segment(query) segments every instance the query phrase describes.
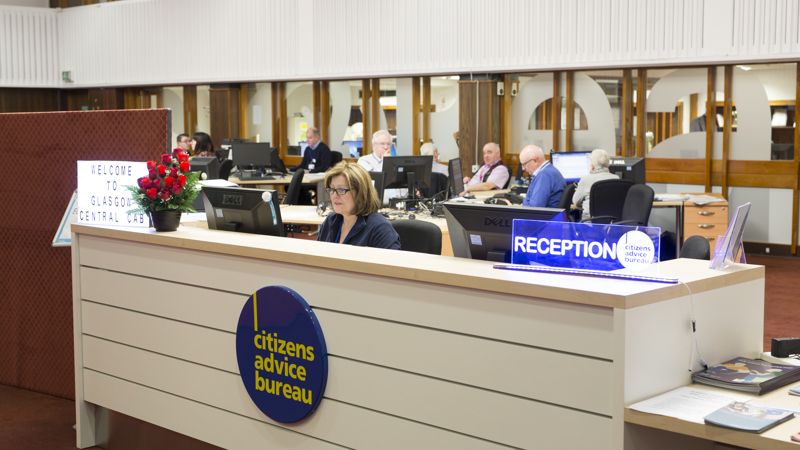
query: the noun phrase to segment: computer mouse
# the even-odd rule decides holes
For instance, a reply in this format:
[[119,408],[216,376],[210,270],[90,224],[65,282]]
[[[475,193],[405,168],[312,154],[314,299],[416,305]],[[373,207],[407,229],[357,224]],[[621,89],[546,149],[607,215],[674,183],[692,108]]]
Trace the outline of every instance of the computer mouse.
[[472,194],[468,193],[464,195],[463,198],[468,199],[473,199],[477,198]]

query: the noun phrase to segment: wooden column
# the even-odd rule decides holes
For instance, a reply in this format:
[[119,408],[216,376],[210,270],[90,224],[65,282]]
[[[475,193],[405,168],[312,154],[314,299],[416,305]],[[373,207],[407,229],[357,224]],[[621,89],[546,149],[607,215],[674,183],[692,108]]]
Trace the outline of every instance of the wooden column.
[[636,107],[637,125],[637,134],[636,157],[644,157],[646,153],[646,134],[647,130],[646,107],[647,73],[647,69],[638,69],[637,80],[637,103]]
[[726,65],[724,75],[724,101],[723,118],[724,116],[723,133],[722,164],[722,194],[724,198],[728,199],[728,174],[729,170],[728,165],[730,150],[732,126],[732,87],[733,65]]
[[695,93],[690,95],[690,121],[698,117],[698,94]]
[[321,98],[321,91],[320,81],[312,81],[313,95],[313,101],[312,99],[313,107],[313,115],[312,126],[319,129],[320,127],[320,116],[321,108],[320,104]]
[[800,186],[800,118],[798,118],[798,112],[800,112],[800,63],[796,63],[796,86],[794,136],[794,171],[795,179],[793,185],[792,222],[791,254],[796,255],[798,235],[797,237],[798,223],[798,201],[800,200],[798,190]]
[[573,131],[575,126],[574,121],[575,108],[574,95],[574,72],[568,71],[566,74],[566,114],[565,147],[565,152],[571,152],[573,144]]
[[278,147],[280,139],[280,97],[279,88],[280,82],[271,82],[271,116],[272,126],[271,147]]
[[184,128],[183,132],[189,136],[193,135],[196,131],[198,121],[197,118],[197,87],[193,85],[191,86],[183,86],[184,102],[183,101],[184,115]]
[[279,148],[279,153],[282,159],[286,157],[288,153],[288,122],[287,111],[286,88],[286,82],[281,82],[278,87],[279,109],[280,122],[279,145],[272,143],[272,147],[276,147]]
[[371,93],[370,84],[370,80],[366,79],[362,81],[362,113],[363,135],[363,155],[366,155],[372,152],[371,141],[373,131],[371,125],[370,102]]
[[502,101],[500,123],[501,121],[501,129],[500,142],[501,152],[505,155],[511,154],[511,120],[510,113],[512,98],[511,93],[512,83],[511,74],[503,74],[504,93]]
[[[321,138],[323,142],[329,143],[329,126],[331,113],[330,104],[330,100],[329,81],[322,81],[320,84],[320,107],[321,109],[319,129]],[[337,142],[338,145],[341,142]]]
[[[553,85],[553,100],[551,104],[551,123],[553,135],[552,149],[559,152],[559,142],[561,126],[560,122],[561,114],[560,86],[561,72],[557,71],[553,73],[554,78]],[[546,155],[548,153],[547,149],[543,149]]]
[[497,80],[484,80],[472,81],[464,80],[459,82],[459,157],[462,161],[462,170],[467,177],[472,175],[472,165],[476,164],[476,160],[481,164],[482,149],[485,144],[491,142],[499,143],[501,136],[501,125],[500,121],[501,99],[497,94]]
[[431,101],[431,81],[430,77],[423,77],[422,82],[422,142],[426,143],[431,142],[430,133],[430,123]]
[[373,133],[381,129],[380,118],[380,113],[382,109],[380,102],[380,79],[372,79],[371,96],[371,124]]
[[156,89],[155,93],[156,97],[156,107],[160,109],[164,107],[163,104],[163,87],[161,87]]
[[706,148],[705,171],[705,192],[711,192],[711,166],[713,151],[714,136],[715,136],[717,124],[716,123],[716,66],[708,67],[707,93],[706,114]]
[[[239,91],[239,103],[238,107],[239,113],[239,138],[248,138],[248,118],[247,113],[249,105],[248,96],[249,98],[249,85],[246,83],[241,83]],[[218,146],[221,145],[221,141],[215,144]]]
[[420,77],[412,77],[412,154],[416,155],[420,155],[420,137],[419,114],[421,107]]
[[621,112],[621,121],[620,125],[622,154],[627,157],[634,155],[633,140],[633,108],[633,94],[632,73],[632,69],[623,69],[623,81]]
[[239,122],[239,97],[240,93],[239,84],[220,84],[216,85],[211,85],[209,89],[210,113],[210,128],[209,133],[215,145],[220,145],[223,139],[234,138],[239,138],[240,125]]

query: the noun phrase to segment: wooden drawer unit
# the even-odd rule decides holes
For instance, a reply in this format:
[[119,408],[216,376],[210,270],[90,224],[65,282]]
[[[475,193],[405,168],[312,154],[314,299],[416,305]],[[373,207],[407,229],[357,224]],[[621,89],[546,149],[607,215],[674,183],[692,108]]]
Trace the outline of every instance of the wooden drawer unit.
[[726,234],[728,223],[728,203],[719,203],[703,205],[697,205],[691,202],[686,202],[684,206],[684,240],[689,237],[695,235],[699,235],[708,238],[713,248],[717,237]]

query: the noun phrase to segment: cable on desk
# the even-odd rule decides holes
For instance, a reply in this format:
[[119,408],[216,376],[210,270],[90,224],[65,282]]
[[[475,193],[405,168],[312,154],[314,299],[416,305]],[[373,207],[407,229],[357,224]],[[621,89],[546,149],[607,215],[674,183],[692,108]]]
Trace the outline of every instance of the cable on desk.
[[696,333],[696,322],[694,309],[693,298],[691,290],[687,284],[682,281],[678,281],[686,287],[689,294],[690,303],[691,311],[691,315],[692,335],[694,342],[694,347],[693,349],[690,342],[690,353],[689,372],[692,372],[693,361],[694,355],[695,350],[696,350],[700,363],[704,368],[706,370],[708,370],[708,366],[700,354],[699,345]]

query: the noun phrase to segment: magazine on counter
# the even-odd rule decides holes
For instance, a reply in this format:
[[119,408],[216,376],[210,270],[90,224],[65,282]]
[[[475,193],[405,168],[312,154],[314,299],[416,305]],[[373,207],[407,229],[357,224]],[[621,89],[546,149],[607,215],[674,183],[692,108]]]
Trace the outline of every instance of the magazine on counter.
[[695,383],[740,391],[760,395],[800,380],[800,366],[780,364],[740,357],[714,366],[706,370],[695,373],[692,378]]
[[779,424],[792,419],[795,414],[791,411],[786,411],[770,405],[752,405],[745,402],[740,402],[734,401],[704,417],[705,422],[714,425],[749,432],[760,433]]

